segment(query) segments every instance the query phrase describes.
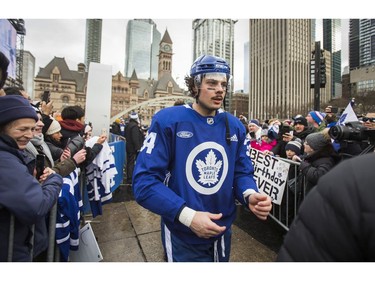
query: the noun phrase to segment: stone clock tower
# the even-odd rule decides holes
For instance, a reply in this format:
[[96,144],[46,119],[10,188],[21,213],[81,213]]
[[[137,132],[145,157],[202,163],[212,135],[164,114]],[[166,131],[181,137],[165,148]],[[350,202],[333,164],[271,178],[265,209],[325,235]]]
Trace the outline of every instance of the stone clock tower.
[[158,77],[158,81],[165,74],[167,73],[172,74],[172,57],[173,53],[172,52],[172,48],[173,44],[171,39],[167,30],[166,30],[162,39],[160,42],[159,47],[159,56]]

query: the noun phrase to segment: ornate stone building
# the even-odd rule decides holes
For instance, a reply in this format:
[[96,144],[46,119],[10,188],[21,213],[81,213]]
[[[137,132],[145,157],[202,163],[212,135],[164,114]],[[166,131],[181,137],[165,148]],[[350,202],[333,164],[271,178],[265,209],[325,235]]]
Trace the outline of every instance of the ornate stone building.
[[[111,117],[127,110],[135,107],[139,114],[143,124],[150,124],[153,114],[161,109],[164,105],[140,107],[136,108],[137,105],[148,100],[168,96],[184,96],[184,91],[178,85],[172,76],[172,58],[173,54],[172,50],[173,44],[171,39],[167,29],[160,43],[159,58],[158,80],[150,79],[138,79],[136,72],[134,70],[131,77],[124,77],[120,71],[115,75],[112,76],[112,92]],[[87,80],[88,74],[83,63],[78,64],[78,70],[70,70],[64,58],[55,57],[44,68],[40,68],[38,73],[34,80],[35,89],[34,90],[36,100],[40,99],[44,91],[50,91],[55,111],[61,111],[65,106],[78,105],[85,107],[87,90]]]

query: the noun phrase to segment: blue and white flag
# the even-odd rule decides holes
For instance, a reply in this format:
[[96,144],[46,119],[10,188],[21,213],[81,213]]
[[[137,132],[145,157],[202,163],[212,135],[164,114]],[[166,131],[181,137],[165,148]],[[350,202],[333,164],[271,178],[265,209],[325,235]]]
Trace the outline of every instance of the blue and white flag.
[[352,107],[352,106],[351,102],[350,102],[340,117],[336,125],[340,125],[341,126],[348,122],[359,121]]

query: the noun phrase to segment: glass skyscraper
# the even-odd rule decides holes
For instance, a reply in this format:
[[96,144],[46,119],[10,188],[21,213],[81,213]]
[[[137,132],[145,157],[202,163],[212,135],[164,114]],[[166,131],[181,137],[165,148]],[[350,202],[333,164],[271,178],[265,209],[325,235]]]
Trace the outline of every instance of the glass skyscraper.
[[127,24],[126,36],[125,73],[125,77],[130,77],[135,69],[138,78],[143,79],[158,79],[158,62],[159,46],[161,39],[161,35],[157,28],[157,27],[153,20],[149,19],[137,19],[133,20],[129,20]]
[[349,31],[349,59],[351,91],[349,95],[354,96],[359,93],[361,94],[375,91],[375,19],[350,19]]
[[350,58],[358,58],[358,65],[350,65],[351,69],[355,67],[362,66],[367,66],[375,64],[375,19],[350,19],[350,42],[354,42],[350,47]]
[[101,54],[101,50],[102,28],[102,19],[86,19],[86,29],[85,52],[85,65],[87,70],[90,62],[93,62],[100,63]]
[[[224,58],[230,66],[232,75],[234,76],[234,64],[233,60],[234,56],[234,26],[237,21],[229,19],[195,19],[193,22],[193,61],[200,56],[204,54],[207,55],[211,55]],[[225,100],[225,109],[231,112],[230,102],[233,89],[233,84],[230,90],[229,97],[227,96]]]
[[340,97],[341,95],[341,50],[342,46],[341,35],[341,19],[323,19],[323,48],[331,53],[331,98]]

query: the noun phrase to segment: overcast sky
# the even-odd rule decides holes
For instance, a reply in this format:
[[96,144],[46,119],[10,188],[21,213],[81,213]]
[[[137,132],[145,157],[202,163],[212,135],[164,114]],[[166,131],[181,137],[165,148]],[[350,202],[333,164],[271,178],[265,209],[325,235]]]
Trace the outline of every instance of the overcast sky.
[[[25,18],[26,34],[24,41],[24,49],[30,51],[36,59],[36,73],[40,67],[44,67],[52,60],[54,56],[61,57],[65,57],[67,63],[71,70],[77,70],[77,63],[84,62],[85,34],[85,29],[86,21],[82,19],[32,19]],[[157,28],[163,37],[166,28],[173,42],[173,53],[174,51],[172,71],[173,76],[182,87],[183,83],[183,78],[188,72],[192,63],[192,19],[153,19],[157,25]],[[128,19],[104,19],[102,27],[102,40],[101,63],[111,65],[113,75],[120,71],[124,74],[125,52],[126,28]],[[248,38],[248,20],[239,20],[235,25],[235,64],[234,68],[235,78],[235,89],[243,89],[243,47],[245,42]]]

